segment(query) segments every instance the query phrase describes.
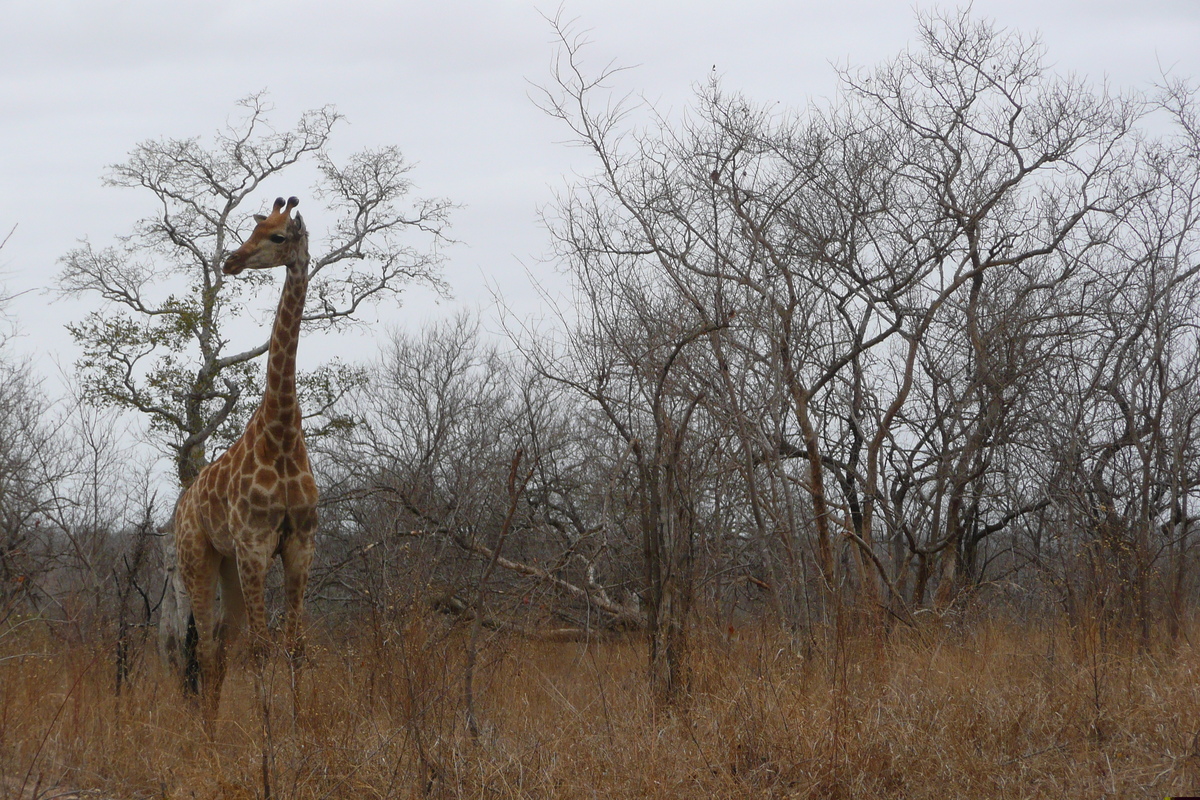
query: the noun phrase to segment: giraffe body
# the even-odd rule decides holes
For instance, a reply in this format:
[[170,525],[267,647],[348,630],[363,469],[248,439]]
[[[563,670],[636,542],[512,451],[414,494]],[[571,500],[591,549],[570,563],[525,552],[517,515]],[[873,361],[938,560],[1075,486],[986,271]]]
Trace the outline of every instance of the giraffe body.
[[[307,232],[300,216],[289,217],[298,200],[279,198],[271,215],[258,218],[254,233],[226,261],[223,271],[230,276],[248,268],[287,267],[287,273],[270,340],[266,390],[243,435],[222,455],[204,468],[185,490],[176,507],[174,525],[179,571],[190,597],[197,635],[196,651],[208,720],[215,718],[225,667],[224,651],[248,625],[253,653],[263,655],[268,638],[264,592],[267,571],[276,554],[282,558],[287,606],[285,635],[290,656],[303,654],[300,625],[304,593],[314,550],[318,494],[306,451],[295,383],[296,353],[307,286],[308,250]],[[217,608],[217,585],[221,591],[221,609]]]

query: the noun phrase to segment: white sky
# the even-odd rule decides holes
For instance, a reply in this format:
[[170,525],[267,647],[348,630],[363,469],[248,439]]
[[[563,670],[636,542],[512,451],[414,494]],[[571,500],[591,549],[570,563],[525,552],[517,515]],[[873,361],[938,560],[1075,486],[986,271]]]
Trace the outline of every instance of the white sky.
[[[435,0],[423,2],[268,0],[173,2],[137,0],[0,0],[0,238],[16,223],[16,233],[0,254],[0,280],[9,293],[29,291],[11,305],[23,335],[13,344],[51,375],[56,363],[68,369],[76,356],[62,323],[81,317],[88,307],[43,293],[58,272],[57,260],[82,237],[105,246],[151,208],[134,190],[104,188],[99,177],[142,139],[210,135],[234,110],[235,100],[259,89],[270,90],[276,127],[291,127],[303,110],[333,103],[349,119],[332,140],[334,153],[344,155],[365,146],[398,145],[416,168],[417,194],[445,196],[465,207],[455,213],[451,234],[464,244],[450,249],[446,275],[456,299],[435,307],[427,293],[408,294],[403,306],[379,309],[380,326],[418,323],[462,305],[487,305],[490,285],[498,286],[522,312],[537,312],[524,270],[552,282],[552,269],[537,260],[548,242],[535,213],[572,171],[590,169],[585,153],[558,144],[567,134],[528,100],[529,83],[546,81],[553,51],[550,28],[538,12],[555,13],[555,0],[540,5],[524,0]],[[872,66],[902,50],[914,33],[914,5],[886,0],[688,0],[566,0],[562,14],[591,31],[590,59],[597,68],[611,60],[637,68],[623,75],[621,88],[642,91],[662,108],[681,108],[714,66],[727,87],[757,100],[796,106],[833,92],[832,60]],[[1165,68],[1200,79],[1200,0],[975,0],[974,13],[1027,33],[1040,32],[1055,68],[1144,89]],[[374,348],[333,341],[316,349],[370,357]],[[309,185],[280,185],[264,192],[264,205],[276,194],[306,196]],[[319,206],[301,205],[311,229],[320,231]],[[262,295],[262,335],[277,298]]]

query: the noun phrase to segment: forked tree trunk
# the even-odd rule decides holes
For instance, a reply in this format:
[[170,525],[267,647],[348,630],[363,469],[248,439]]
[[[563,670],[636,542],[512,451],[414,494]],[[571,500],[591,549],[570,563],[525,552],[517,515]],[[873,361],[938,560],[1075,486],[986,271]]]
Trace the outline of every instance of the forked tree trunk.
[[647,593],[647,628],[651,693],[657,707],[663,708],[685,703],[690,689],[689,622],[694,586],[694,519],[685,487],[688,478],[681,463],[682,438],[694,404],[676,433],[670,421],[661,420],[655,450],[649,463],[643,463],[639,471],[643,496],[642,517]]

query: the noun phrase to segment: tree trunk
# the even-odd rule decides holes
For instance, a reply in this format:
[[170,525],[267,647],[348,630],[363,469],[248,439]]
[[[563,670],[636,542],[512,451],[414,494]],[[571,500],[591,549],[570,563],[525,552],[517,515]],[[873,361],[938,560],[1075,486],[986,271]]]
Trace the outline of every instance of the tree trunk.
[[191,610],[190,599],[178,571],[173,524],[168,524],[158,529],[164,572],[163,581],[164,589],[158,627],[158,644],[161,661],[184,680],[191,680],[189,673],[188,641],[189,631],[194,637],[194,626],[191,622]]
[[690,685],[689,642],[689,620],[693,590],[693,574],[694,520],[682,486],[683,477],[680,473],[678,435],[672,435],[670,423],[664,423],[666,436],[661,436],[652,463],[640,469],[644,495],[643,508],[643,527],[648,604],[647,627],[651,692],[657,707],[666,708],[686,701]]

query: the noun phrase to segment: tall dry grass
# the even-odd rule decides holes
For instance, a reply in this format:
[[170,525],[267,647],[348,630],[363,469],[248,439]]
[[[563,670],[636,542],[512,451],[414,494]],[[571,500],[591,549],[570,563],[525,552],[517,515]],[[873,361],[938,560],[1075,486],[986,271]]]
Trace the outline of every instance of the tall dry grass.
[[478,738],[467,733],[460,696],[465,632],[436,620],[420,619],[314,634],[310,664],[294,678],[281,658],[268,667],[269,714],[264,718],[247,668],[231,670],[213,738],[152,655],[147,655],[128,692],[114,694],[112,652],[100,645],[66,644],[31,624],[0,639],[0,798],[48,796],[68,787],[96,789],[121,798],[261,798],[266,780],[275,798],[465,797],[469,798],[936,797],[1158,797],[1200,790],[1200,694],[1197,654],[1189,644],[1142,652],[1132,645],[1051,626],[1021,627],[992,621],[962,631],[931,625],[799,646],[776,630],[698,631],[694,649],[693,688],[687,708],[656,712],[647,693],[643,646],[638,639],[556,644],[493,636],[481,652],[475,681],[482,728]]

